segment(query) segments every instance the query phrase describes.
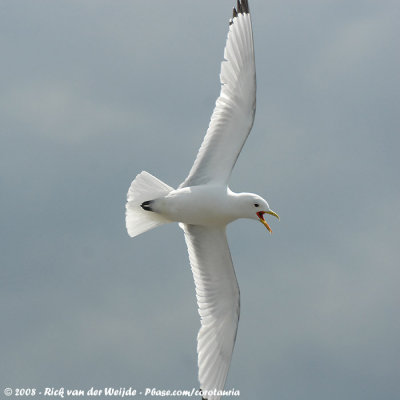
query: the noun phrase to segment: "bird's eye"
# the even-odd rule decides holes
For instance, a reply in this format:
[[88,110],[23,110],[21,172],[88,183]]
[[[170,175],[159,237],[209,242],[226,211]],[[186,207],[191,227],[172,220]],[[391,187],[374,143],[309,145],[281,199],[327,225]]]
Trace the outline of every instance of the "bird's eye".
[[259,207],[259,204],[257,203],[254,204],[255,207]]

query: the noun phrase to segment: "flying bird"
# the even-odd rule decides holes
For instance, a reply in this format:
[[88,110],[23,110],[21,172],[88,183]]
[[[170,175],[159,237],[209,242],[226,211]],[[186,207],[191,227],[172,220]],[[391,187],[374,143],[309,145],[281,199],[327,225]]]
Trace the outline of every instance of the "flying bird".
[[178,222],[184,233],[195,283],[197,300],[201,323],[197,339],[198,366],[200,387],[203,391],[203,399],[218,400],[225,384],[236,338],[240,306],[240,293],[226,237],[226,225],[237,219],[244,218],[259,220],[270,232],[272,231],[264,216],[269,215],[279,218],[262,197],[251,193],[233,193],[227,185],[233,168],[253,125],[256,106],[256,77],[252,26],[248,0],[238,0],[229,23],[229,28],[220,75],[221,89],[207,132],[188,176],[178,188],[174,189],[145,171],[136,176],[128,191],[126,209],[126,225],[129,236],[133,237],[155,227],[171,222]]

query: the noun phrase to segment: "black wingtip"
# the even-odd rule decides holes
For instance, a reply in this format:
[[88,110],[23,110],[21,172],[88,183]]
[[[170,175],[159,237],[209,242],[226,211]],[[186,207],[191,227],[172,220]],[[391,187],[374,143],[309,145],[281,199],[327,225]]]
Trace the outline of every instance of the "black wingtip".
[[243,13],[242,5],[240,0],[237,0],[237,8],[236,6],[238,13]]
[[[200,387],[200,394],[202,395],[203,393],[203,391]],[[209,400],[207,399],[206,398],[202,396],[202,398],[202,400]]]
[[248,2],[248,0],[237,0],[237,5],[233,9],[232,19],[228,22],[231,26],[233,22],[233,19],[237,17],[239,13],[240,14],[249,14],[250,12]]

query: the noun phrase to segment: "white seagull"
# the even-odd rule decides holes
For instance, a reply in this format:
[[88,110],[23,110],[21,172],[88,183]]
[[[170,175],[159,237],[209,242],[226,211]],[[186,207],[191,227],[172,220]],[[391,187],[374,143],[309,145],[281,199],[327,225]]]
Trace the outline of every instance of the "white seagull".
[[126,225],[129,236],[133,237],[157,226],[171,222],[178,222],[184,232],[196,288],[196,294],[201,323],[197,339],[198,362],[200,387],[203,392],[203,399],[219,400],[225,384],[235,342],[239,317],[240,301],[239,289],[226,237],[226,224],[240,218],[260,220],[271,233],[271,229],[264,217],[266,213],[279,218],[270,208],[266,200],[255,194],[247,193],[234,193],[227,187],[231,172],[253,124],[256,106],[256,79],[252,24],[247,0],[238,0],[229,23],[229,30],[220,73],[221,91],[206,134],[195,161],[187,178],[176,190],[144,171],[137,175],[128,191],[126,209]]

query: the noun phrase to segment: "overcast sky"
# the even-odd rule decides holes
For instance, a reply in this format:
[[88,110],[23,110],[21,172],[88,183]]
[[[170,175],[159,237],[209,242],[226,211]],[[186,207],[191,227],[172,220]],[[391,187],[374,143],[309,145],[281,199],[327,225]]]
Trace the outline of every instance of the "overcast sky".
[[[0,205],[0,300],[1,336],[0,393],[4,387],[65,387],[83,389],[104,386],[171,389],[198,388],[196,339],[199,323],[193,283],[182,231],[174,223],[130,239],[123,224],[126,193],[133,177],[144,169],[175,187],[186,177],[203,137],[219,90],[219,72],[233,0],[152,0],[4,1],[0,2]],[[239,220],[228,227],[229,242],[241,290],[241,319],[227,387],[239,389],[244,399],[303,400],[392,400],[400,397],[400,262],[399,108],[400,102],[400,3],[396,0],[325,0],[251,0],[257,67],[258,99],[255,125],[236,166],[231,181],[232,190],[259,193],[281,217],[280,223],[271,219],[272,237],[255,221]]]

